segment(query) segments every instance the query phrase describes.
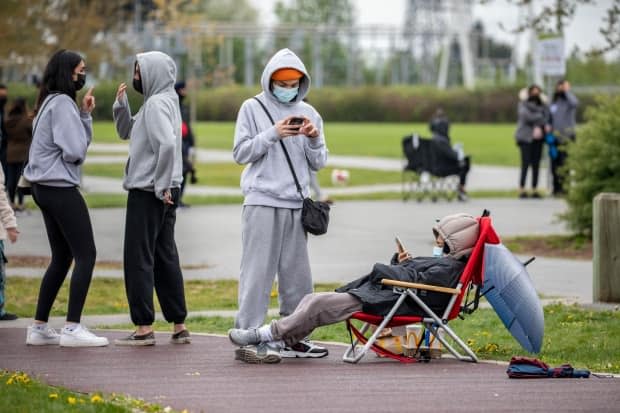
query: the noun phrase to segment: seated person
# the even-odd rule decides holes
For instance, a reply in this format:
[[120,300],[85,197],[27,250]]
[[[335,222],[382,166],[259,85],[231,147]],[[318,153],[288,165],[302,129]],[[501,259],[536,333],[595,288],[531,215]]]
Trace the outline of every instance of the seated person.
[[450,125],[449,120],[445,114],[442,108],[438,108],[435,112],[432,118],[429,123],[429,127],[430,131],[434,134],[438,134],[444,136],[449,139],[449,131]]
[[[407,251],[397,252],[393,257],[390,265],[376,263],[371,273],[340,288],[336,292],[314,293],[305,296],[292,314],[258,328],[229,330],[229,337],[232,343],[240,347],[235,351],[236,359],[249,363],[278,363],[281,359],[281,352],[286,346],[294,344],[307,337],[315,328],[346,320],[359,311],[385,316],[400,296],[393,292],[393,287],[381,285],[381,279],[385,278],[449,287],[455,287],[479,235],[478,221],[471,215],[460,213],[444,217],[432,228],[436,244],[433,249],[432,257],[420,257],[412,258]],[[435,311],[443,311],[450,298],[447,294],[429,292],[422,299]],[[397,314],[422,314],[413,301],[408,297]],[[328,355],[324,351],[318,357]]]
[[458,200],[463,201],[467,200],[467,194],[465,188],[467,175],[470,169],[470,156],[465,156],[462,150],[455,150],[451,145],[448,137],[439,133],[434,133],[431,140],[434,154],[433,175],[443,177],[453,175],[459,175],[459,185],[457,191]]

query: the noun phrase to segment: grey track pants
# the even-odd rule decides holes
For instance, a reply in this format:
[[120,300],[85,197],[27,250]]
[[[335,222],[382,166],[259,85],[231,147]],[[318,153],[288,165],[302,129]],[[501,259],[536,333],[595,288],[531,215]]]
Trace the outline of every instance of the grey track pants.
[[362,310],[362,304],[360,300],[354,296],[347,293],[326,292],[324,293],[315,293],[306,295],[292,314],[281,319],[272,321],[271,326],[272,334],[275,340],[282,340],[288,345],[293,345],[306,337],[316,328],[322,326],[336,323],[347,319],[354,313]]
[[293,209],[258,206],[244,206],[242,214],[242,255],[239,282],[238,300],[239,310],[235,322],[237,328],[252,328],[261,326],[264,322],[269,304],[273,281],[277,273],[280,311],[280,316],[287,316],[293,312],[303,297],[313,291],[306,235],[301,223],[301,209]]

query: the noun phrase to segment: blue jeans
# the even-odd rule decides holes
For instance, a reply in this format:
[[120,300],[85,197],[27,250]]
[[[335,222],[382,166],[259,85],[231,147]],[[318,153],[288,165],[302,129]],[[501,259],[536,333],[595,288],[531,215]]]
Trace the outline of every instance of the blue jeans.
[[6,279],[5,268],[6,259],[4,253],[4,241],[0,239],[0,316],[4,315],[5,311],[4,312],[5,297],[4,297],[5,279]]

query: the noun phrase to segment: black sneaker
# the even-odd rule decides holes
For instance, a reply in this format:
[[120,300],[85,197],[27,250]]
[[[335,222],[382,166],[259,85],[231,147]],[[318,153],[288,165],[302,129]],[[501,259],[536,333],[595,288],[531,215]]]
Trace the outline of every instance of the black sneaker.
[[189,331],[185,329],[184,329],[180,331],[180,332],[172,334],[171,339],[172,340],[170,340],[172,344],[189,344],[191,343],[191,339]]
[[139,335],[134,332],[128,336],[124,338],[118,339],[115,340],[115,345],[120,346],[150,346],[155,345],[155,337],[152,331],[143,335]]
[[280,353],[281,357],[286,358],[320,358],[324,357],[328,355],[328,349],[324,347],[317,345],[312,342],[308,340],[303,340],[293,345],[283,348]]
[[18,319],[18,316],[15,314],[9,313],[7,312],[0,316],[0,321],[10,321]]

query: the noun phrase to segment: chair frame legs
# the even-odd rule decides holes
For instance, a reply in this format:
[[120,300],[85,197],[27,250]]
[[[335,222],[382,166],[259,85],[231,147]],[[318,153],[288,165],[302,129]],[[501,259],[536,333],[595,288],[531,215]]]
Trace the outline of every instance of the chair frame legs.
[[[360,361],[371,348],[375,351],[379,350],[380,353],[390,352],[377,346],[375,343],[382,330],[386,327],[407,296],[411,297],[423,310],[427,316],[423,320],[422,322],[435,338],[439,340],[452,355],[460,361],[477,362],[478,360],[475,354],[470,348],[448,325],[448,321],[437,316],[417,295],[415,289],[409,289],[395,288],[400,294],[400,296],[395,304],[376,329],[372,336],[365,341],[364,346],[360,349],[356,349],[357,345],[361,342],[359,334],[363,337],[372,323],[365,322],[360,330],[356,330],[354,326],[350,326],[355,333],[356,338],[343,356],[343,361],[350,363],[356,363]],[[451,345],[443,336],[438,333],[441,328],[456,344],[455,346]],[[413,362],[416,360],[399,356],[392,357],[404,362]],[[454,303],[453,299],[449,307]],[[449,313],[448,309],[445,314]]]

